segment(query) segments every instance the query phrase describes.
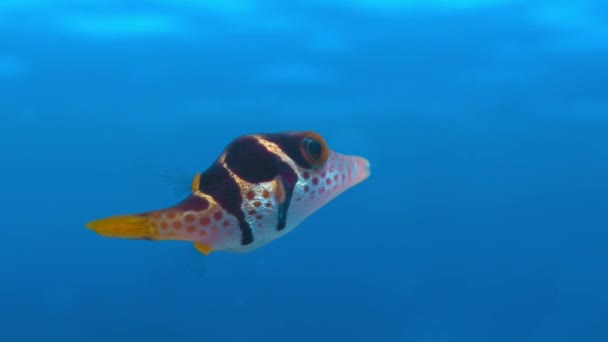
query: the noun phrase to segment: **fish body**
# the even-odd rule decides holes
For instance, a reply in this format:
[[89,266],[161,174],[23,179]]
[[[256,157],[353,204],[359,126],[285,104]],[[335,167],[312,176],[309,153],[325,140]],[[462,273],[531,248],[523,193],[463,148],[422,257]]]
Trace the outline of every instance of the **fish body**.
[[314,131],[243,135],[232,141],[208,169],[194,176],[191,187],[191,193],[179,203],[170,207],[138,214],[114,216],[90,222],[86,226],[101,235],[107,237],[133,239],[190,241],[202,253],[207,255],[213,251],[244,253],[254,250],[290,232],[309,216],[342,193],[370,176],[369,163],[365,158],[341,154],[331,150],[323,138]]

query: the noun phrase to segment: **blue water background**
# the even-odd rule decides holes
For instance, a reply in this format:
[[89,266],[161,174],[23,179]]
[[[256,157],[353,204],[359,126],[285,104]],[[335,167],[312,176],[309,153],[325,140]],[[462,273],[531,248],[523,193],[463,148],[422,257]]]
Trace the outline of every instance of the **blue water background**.
[[[68,1],[2,0],[0,7],[0,260],[0,341],[398,341],[417,342],[608,341],[608,5],[603,1],[280,1]],[[250,254],[198,254],[189,243],[103,239],[83,227],[85,222],[105,216],[161,208],[180,201],[190,179],[164,175],[200,172],[209,166],[231,139],[245,133],[310,129],[321,132],[335,151],[366,156],[372,164],[372,177],[321,209],[290,234]]]

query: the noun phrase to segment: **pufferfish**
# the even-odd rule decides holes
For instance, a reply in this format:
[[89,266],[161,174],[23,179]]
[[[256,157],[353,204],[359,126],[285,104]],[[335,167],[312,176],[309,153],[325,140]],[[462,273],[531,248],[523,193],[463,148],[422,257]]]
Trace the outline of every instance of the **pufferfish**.
[[343,192],[367,179],[370,175],[369,162],[363,157],[340,154],[330,150],[325,140],[317,133],[311,131],[245,135],[238,137],[228,144],[213,164],[205,171],[195,175],[191,184],[191,191],[185,199],[171,207],[137,214],[113,216],[87,223],[86,227],[103,236],[113,238],[154,240],[176,240],[192,242],[197,250],[206,255],[214,251],[238,253],[250,252],[290,232],[305,219]]

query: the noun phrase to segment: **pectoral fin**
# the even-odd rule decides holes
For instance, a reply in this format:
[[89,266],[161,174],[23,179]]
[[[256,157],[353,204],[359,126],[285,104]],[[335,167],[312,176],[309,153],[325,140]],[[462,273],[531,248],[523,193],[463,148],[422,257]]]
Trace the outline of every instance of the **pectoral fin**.
[[278,219],[277,230],[283,230],[286,226],[287,214],[290,204],[295,186],[297,180],[290,177],[290,173],[287,172],[279,174],[275,179],[274,182],[274,188],[276,196],[277,201],[279,205],[278,214]]
[[273,182],[273,184],[274,192],[276,197],[277,203],[281,204],[285,202],[286,196],[285,188],[282,180],[281,176],[276,176]]

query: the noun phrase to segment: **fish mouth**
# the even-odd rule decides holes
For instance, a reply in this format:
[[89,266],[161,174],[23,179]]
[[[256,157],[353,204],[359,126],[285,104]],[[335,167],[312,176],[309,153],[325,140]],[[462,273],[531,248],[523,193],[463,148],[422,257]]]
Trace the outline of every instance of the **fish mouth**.
[[355,156],[353,165],[355,177],[355,184],[357,184],[367,179],[371,174],[370,163],[367,159],[363,157]]
[[343,177],[347,179],[344,185],[349,188],[358,184],[367,179],[371,175],[370,162],[364,157],[356,155],[347,155],[334,152],[330,155],[331,161],[328,167],[331,174],[331,164],[337,162],[338,164],[342,163],[345,169],[340,171]]

